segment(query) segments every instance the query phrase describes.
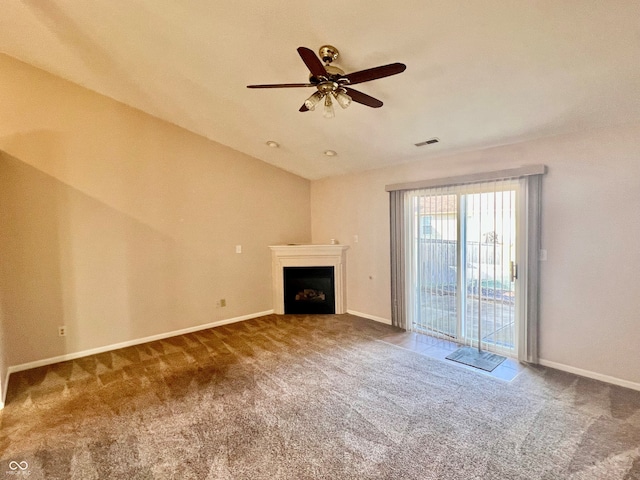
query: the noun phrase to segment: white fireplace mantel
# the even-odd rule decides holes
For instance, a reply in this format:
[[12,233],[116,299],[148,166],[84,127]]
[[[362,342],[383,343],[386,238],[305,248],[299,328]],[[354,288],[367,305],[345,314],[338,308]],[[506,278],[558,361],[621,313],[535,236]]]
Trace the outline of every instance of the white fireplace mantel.
[[268,247],[272,250],[272,271],[274,302],[274,313],[279,314],[284,314],[284,281],[283,268],[288,267],[334,266],[335,306],[336,314],[346,313],[346,250],[350,247],[343,245],[323,245],[297,245],[277,245]]

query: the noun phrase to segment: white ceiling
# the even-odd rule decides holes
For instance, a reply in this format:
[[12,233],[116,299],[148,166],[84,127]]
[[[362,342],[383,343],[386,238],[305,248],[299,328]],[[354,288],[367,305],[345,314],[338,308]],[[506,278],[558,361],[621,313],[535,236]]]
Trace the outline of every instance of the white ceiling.
[[[4,0],[0,17],[0,51],[52,73],[304,177],[312,179],[535,138],[616,124],[640,121],[640,2],[634,0],[421,0],[372,1],[214,0]],[[346,73],[394,62],[406,63],[408,69],[402,74],[358,85],[357,89],[386,103],[378,110],[355,104],[326,120],[319,111],[300,113],[298,109],[314,89],[247,90],[247,84],[307,82],[308,71],[295,50],[302,45],[315,51],[327,42],[341,50],[337,63]],[[418,148],[414,144],[436,136],[442,143]],[[268,139],[282,144],[278,150],[265,145]],[[322,155],[327,148],[339,152],[335,158]]]

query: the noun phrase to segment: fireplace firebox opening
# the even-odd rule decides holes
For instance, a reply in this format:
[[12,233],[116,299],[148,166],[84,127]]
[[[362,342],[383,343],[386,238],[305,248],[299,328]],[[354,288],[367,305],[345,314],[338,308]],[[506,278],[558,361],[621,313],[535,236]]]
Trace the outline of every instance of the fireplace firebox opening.
[[284,291],[284,314],[335,314],[334,277],[334,267],[330,266],[322,267],[283,267]]

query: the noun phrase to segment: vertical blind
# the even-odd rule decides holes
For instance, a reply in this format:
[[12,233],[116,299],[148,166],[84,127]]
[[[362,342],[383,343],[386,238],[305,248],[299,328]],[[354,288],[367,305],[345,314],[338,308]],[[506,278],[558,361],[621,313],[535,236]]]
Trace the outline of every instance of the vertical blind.
[[[479,338],[483,348],[496,351],[517,350],[519,360],[537,363],[538,296],[538,254],[540,246],[540,178],[547,170],[542,164],[509,170],[386,186],[390,193],[391,245],[392,323],[398,327],[447,338],[456,337],[457,342],[476,345]],[[516,238],[519,243],[519,258],[516,258]],[[518,307],[520,322],[513,322]],[[510,281],[517,273],[518,283]]]
[[404,200],[407,231],[405,250],[406,267],[411,287],[406,291],[408,302],[407,329],[457,341],[461,344],[480,347],[484,350],[509,353],[516,352],[516,297],[514,276],[516,272],[516,194],[520,184],[517,180],[508,179],[464,185],[439,187],[406,191]]

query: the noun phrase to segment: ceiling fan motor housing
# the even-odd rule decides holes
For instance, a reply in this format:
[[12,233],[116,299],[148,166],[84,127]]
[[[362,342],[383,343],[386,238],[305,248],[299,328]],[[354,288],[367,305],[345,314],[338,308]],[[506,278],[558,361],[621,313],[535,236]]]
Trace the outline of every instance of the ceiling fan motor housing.
[[[330,64],[339,57],[339,52],[336,47],[329,45],[325,45],[319,48],[319,56],[325,63],[324,68],[328,75],[328,80],[331,82],[337,82],[339,78],[345,75],[345,71],[336,66]],[[324,79],[311,74],[310,73],[309,79],[311,83],[316,84],[322,83]],[[318,89],[320,90],[319,84]]]

